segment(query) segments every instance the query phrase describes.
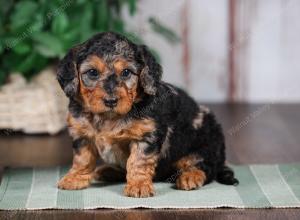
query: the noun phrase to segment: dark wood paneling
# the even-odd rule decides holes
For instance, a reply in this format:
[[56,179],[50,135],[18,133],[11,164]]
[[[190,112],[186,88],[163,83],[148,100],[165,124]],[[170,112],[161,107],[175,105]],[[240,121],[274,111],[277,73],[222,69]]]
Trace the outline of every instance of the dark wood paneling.
[[55,210],[33,211],[22,211],[0,212],[0,219],[3,220],[9,219],[24,220],[40,219],[47,220],[82,220],[80,219],[89,220],[94,220],[98,219],[105,220],[121,220],[125,219],[140,220],[144,219],[151,220],[159,220],[157,219],[172,220],[178,219],[187,220],[202,220],[237,219],[249,220],[256,219],[273,220],[280,219],[299,220],[300,213],[300,209],[225,209],[189,209],[191,210],[183,209],[170,209],[166,210],[152,209],[142,209],[120,210],[101,209],[95,210],[87,210],[83,211],[77,210]]
[[42,135],[28,135],[20,134],[6,133],[0,136],[0,166],[11,166],[15,167],[34,166],[53,166],[63,164],[71,163],[72,155],[71,140],[65,130],[59,134],[54,136]]

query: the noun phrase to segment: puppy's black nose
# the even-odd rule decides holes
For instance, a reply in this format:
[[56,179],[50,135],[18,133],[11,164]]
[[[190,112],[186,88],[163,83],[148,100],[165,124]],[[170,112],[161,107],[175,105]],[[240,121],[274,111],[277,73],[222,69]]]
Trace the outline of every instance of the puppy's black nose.
[[118,99],[116,98],[105,98],[104,101],[105,106],[112,108],[116,106],[118,101]]

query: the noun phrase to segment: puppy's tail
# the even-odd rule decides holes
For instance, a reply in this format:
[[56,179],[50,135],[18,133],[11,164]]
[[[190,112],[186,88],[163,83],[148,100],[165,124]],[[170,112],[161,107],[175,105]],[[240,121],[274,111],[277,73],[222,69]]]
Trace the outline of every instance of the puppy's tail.
[[217,179],[216,179],[219,183],[227,185],[235,185],[235,186],[239,184],[239,182],[234,176],[234,172],[227,166],[224,165],[220,167],[218,172],[217,175]]

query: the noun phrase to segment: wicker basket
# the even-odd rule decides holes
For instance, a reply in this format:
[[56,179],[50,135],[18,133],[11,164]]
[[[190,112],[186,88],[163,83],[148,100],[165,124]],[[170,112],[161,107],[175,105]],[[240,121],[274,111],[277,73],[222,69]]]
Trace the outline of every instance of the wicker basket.
[[10,77],[9,83],[0,88],[0,129],[12,129],[16,131],[21,131],[25,133],[37,134],[42,133],[56,134],[64,128],[68,102],[57,82],[55,78],[54,68],[47,68],[39,74],[29,83],[19,74],[11,74]]

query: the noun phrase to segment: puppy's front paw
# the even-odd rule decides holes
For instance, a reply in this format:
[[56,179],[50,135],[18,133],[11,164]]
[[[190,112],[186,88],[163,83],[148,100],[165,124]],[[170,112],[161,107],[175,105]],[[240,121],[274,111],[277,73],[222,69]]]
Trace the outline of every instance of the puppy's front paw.
[[58,183],[58,188],[66,190],[77,190],[86,188],[90,185],[91,177],[90,175],[82,175],[74,174],[68,175],[68,174],[62,178]]
[[138,181],[140,182],[135,182],[129,183],[125,186],[124,193],[126,196],[140,198],[150,197],[154,195],[155,193],[152,181]]
[[203,171],[199,170],[194,170],[190,171],[185,171],[177,178],[176,183],[177,188],[183,190],[190,190],[195,189],[200,187],[204,184],[206,177],[205,173]]

